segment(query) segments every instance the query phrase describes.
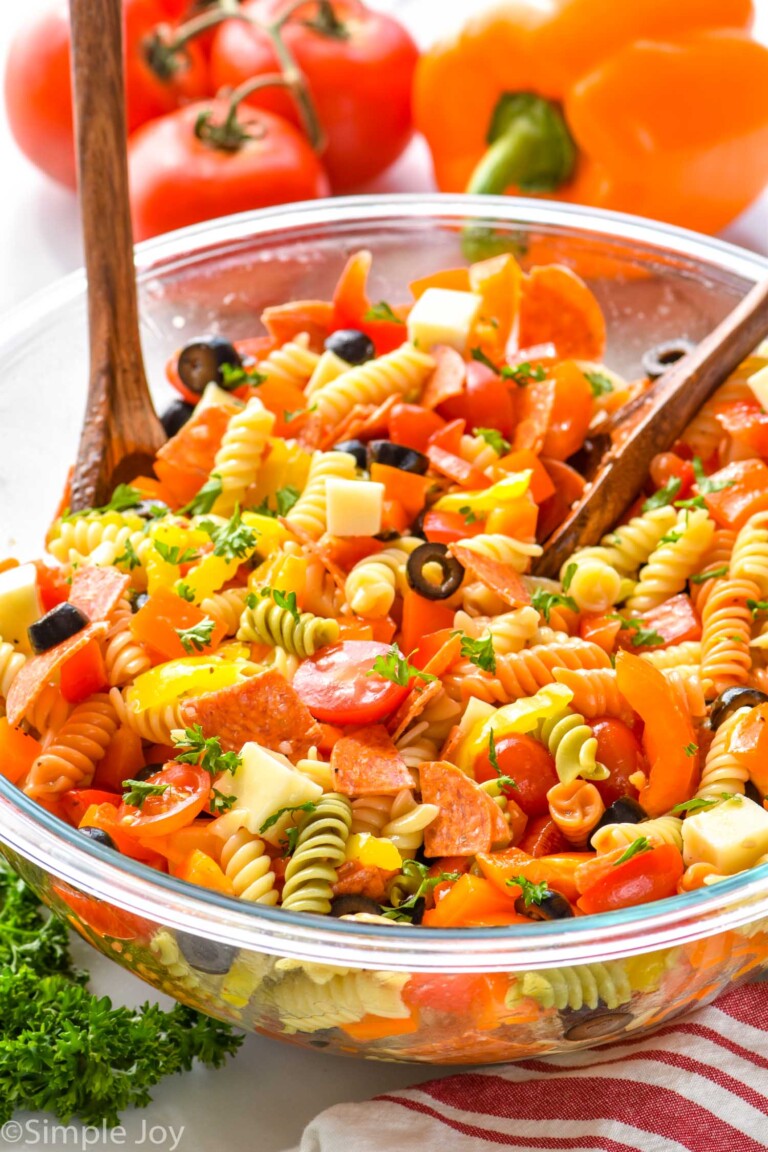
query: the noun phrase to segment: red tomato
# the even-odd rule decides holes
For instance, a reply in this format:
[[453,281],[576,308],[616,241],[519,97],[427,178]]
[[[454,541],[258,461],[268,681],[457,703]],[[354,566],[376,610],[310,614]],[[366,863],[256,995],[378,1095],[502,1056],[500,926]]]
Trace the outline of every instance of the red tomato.
[[450,420],[465,419],[470,431],[476,428],[496,428],[507,438],[513,434],[515,422],[515,411],[510,389],[498,374],[484,364],[473,360],[467,364],[465,389],[463,393],[442,402],[439,406],[441,414]]
[[117,820],[123,832],[142,839],[169,834],[190,823],[204,808],[209,798],[211,789],[211,776],[199,765],[172,763],[148,777],[145,783],[165,787],[161,794],[147,796],[140,807],[122,803],[118,811]]
[[626,795],[636,798],[638,794],[637,788],[629,782],[629,777],[639,771],[646,771],[647,765],[641,743],[631,729],[621,720],[611,717],[605,717],[591,720],[590,725],[598,743],[597,760],[610,770],[610,777],[606,780],[594,782],[606,806]]
[[[8,53],[5,76],[5,100],[11,131],[19,147],[33,164],[55,180],[72,188],[76,187],[76,176],[70,72],[70,36],[67,6],[61,3],[33,18],[17,33]],[[129,133],[147,120],[172,110],[184,101],[199,99],[209,93],[207,69],[200,47],[193,42],[187,45],[175,71],[166,78],[160,78],[147,64],[143,44],[154,27],[170,17],[165,0],[123,0],[127,121]]]
[[747,400],[724,405],[716,414],[718,421],[726,432],[735,440],[748,447],[757,455],[765,457],[768,453],[768,416],[756,401]]
[[563,361],[552,368],[552,376],[554,383],[554,401],[542,448],[542,454],[559,461],[564,461],[581,447],[594,414],[594,400],[591,387],[580,367],[574,361]]
[[407,695],[410,687],[399,685],[376,674],[369,675],[377,657],[387,655],[391,650],[390,646],[372,641],[346,641],[326,647],[300,666],[293,680],[293,686],[312,714],[319,720],[339,725],[363,725],[377,722],[394,712]]
[[65,572],[62,568],[50,566],[41,560],[34,561],[37,572],[37,586],[45,612],[49,611],[60,603],[68,600],[70,587],[66,580]]
[[65,700],[72,703],[79,703],[108,685],[108,678],[105,664],[98,641],[94,639],[72,656],[60,668],[60,689]]
[[[357,186],[383,172],[403,152],[411,137],[411,84],[419,52],[409,33],[391,16],[369,10],[352,0],[333,0],[333,14],[343,25],[346,35],[318,30],[318,5],[309,4],[293,13],[283,28],[283,38],[306,79],[328,144],[322,156],[336,193]],[[280,69],[270,39],[261,29],[232,20],[220,26],[211,49],[211,77],[214,89],[236,86],[254,77]],[[273,87],[257,91],[247,99],[252,105],[270,110],[297,124],[296,106],[284,89]],[[254,0],[242,6],[241,13],[267,23],[287,8],[286,0]]]
[[[509,789],[508,794],[528,816],[537,816],[548,813],[547,791],[559,782],[554,761],[546,748],[530,735],[513,733],[499,738],[496,743],[496,757],[501,774],[510,776],[517,785],[517,790]],[[494,778],[496,774],[486,751],[476,758],[474,769],[476,780],[481,783]]]
[[221,100],[194,103],[143,125],[128,141],[131,209],[135,240],[141,240],[174,229],[223,215],[326,195],[330,189],[325,172],[305,138],[289,122],[263,111],[240,111],[239,123],[252,134],[235,150],[213,146],[195,133],[200,115],[211,113],[213,123],[219,124],[227,117],[228,102]]
[[645,903],[671,896],[676,893],[678,882],[684,871],[681,853],[672,845],[663,845],[634,856],[621,864],[617,864],[595,884],[586,890],[578,901],[578,908],[587,914],[609,911]]
[[701,622],[693,607],[689,598],[685,593],[680,593],[647,612],[642,618],[642,629],[656,633],[660,640],[654,644],[634,645],[633,640],[638,637],[636,630],[623,629],[618,637],[619,644],[631,651],[658,649],[688,641],[700,640],[702,633]]
[[666,487],[672,479],[680,480],[680,485],[675,494],[675,499],[683,499],[687,497],[693,484],[695,476],[691,462],[684,459],[675,452],[666,452],[655,455],[649,467],[649,472],[652,483],[657,490]]
[[462,513],[454,512],[443,512],[431,510],[423,516],[423,529],[426,539],[430,542],[451,544],[483,532],[483,522],[477,519],[469,525]]
[[74,827],[79,828],[86,813],[91,806],[104,804],[115,805],[119,802],[120,798],[117,793],[99,789],[89,788],[71,789],[61,795],[60,799],[63,810],[67,818]]
[[414,404],[396,403],[391,411],[389,418],[389,437],[391,441],[414,449],[425,453],[430,435],[446,426],[445,422],[437,413]]

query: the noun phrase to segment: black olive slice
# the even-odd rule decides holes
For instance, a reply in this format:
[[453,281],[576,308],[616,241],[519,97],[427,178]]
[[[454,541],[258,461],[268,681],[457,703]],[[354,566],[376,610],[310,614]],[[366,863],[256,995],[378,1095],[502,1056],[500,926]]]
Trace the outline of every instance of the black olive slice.
[[212,975],[222,975],[228,973],[237,954],[237,947],[206,939],[180,930],[176,934],[176,939],[182,953],[189,964],[198,971]]
[[339,442],[332,447],[334,451],[346,452],[354,457],[356,464],[359,469],[366,469],[368,460],[367,447],[362,441],[355,439]]
[[229,364],[236,368],[242,366],[242,359],[231,342],[220,336],[208,335],[188,343],[179,354],[177,368],[181,380],[190,391],[196,394],[201,394],[209,383],[215,382],[221,387],[227,388],[221,368],[222,364]]
[[334,898],[331,903],[330,915],[337,918],[360,913],[381,915],[381,907],[372,898],[359,894],[346,894]]
[[518,897],[515,903],[515,908],[518,913],[534,920],[547,921],[574,917],[574,912],[568,900],[560,893],[548,890],[541,902],[532,902],[527,905],[523,896]]
[[631,1022],[633,1018],[631,1013],[624,1011],[598,1011],[595,1014],[584,1018],[569,1028],[564,1033],[564,1038],[569,1041],[588,1041],[606,1037],[624,1031]]
[[[447,546],[441,543],[432,543],[428,542],[418,546],[408,558],[406,569],[406,576],[410,587],[427,599],[436,601],[449,598],[461,585],[464,575],[464,568],[448,551]],[[426,567],[433,563],[439,565],[442,571],[442,580],[436,584],[423,574]]]
[[117,847],[111,836],[105,831],[99,828],[88,826],[79,827],[80,832],[95,842],[116,851]]
[[619,798],[606,809],[594,831],[611,824],[622,823],[639,823],[648,819],[648,814],[636,800],[628,796],[624,796]]
[[131,779],[137,781],[145,781],[155,774],[163,770],[165,766],[165,763],[155,762],[146,765],[133,774]]
[[42,617],[28,627],[28,637],[34,652],[40,654],[54,647],[78,633],[90,623],[89,618],[73,604],[65,602],[57,605]]
[[426,539],[424,528],[424,517],[429,509],[425,507],[418,514],[408,530],[409,535]]
[[768,702],[768,695],[756,688],[750,687],[735,686],[727,688],[716,697],[712,705],[709,718],[711,727],[714,731],[737,710],[744,707],[753,707]]
[[160,420],[166,435],[170,438],[177,434],[188,421],[194,412],[194,406],[181,399],[173,401],[160,416]]
[[661,343],[648,350],[643,354],[641,363],[644,372],[649,379],[654,380],[661,376],[668,368],[693,350],[697,346],[690,341],[681,337]]
[[350,365],[357,365],[375,358],[375,347],[372,340],[363,332],[353,329],[340,329],[329,335],[324,342],[324,348],[332,352]]
[[389,466],[403,471],[419,475],[425,475],[429,467],[429,459],[419,451],[384,439],[371,441],[368,446],[368,455],[370,462]]
[[132,600],[132,610],[135,615],[149,600],[149,595],[146,593],[138,593]]

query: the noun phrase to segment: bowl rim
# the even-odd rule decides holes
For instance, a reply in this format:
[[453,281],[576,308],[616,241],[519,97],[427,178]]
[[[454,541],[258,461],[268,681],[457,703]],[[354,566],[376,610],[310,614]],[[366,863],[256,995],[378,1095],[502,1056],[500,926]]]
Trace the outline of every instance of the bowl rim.
[[[6,846],[50,874],[92,895],[149,920],[256,951],[333,964],[425,972],[511,971],[614,959],[688,942],[719,932],[742,927],[768,913],[768,864],[704,889],[616,912],[564,921],[498,928],[413,930],[409,925],[364,924],[252,904],[188,884],[122,856],[118,867],[113,852],[81,836],[0,777],[0,838]],[[340,197],[242,213],[171,232],[136,246],[137,278],[140,286],[168,261],[189,258],[237,241],[279,233],[289,242],[292,232],[310,227],[435,218],[442,222],[480,217],[523,227],[544,226],[621,242],[634,242],[663,254],[711,264],[749,282],[768,272],[768,259],[716,238],[634,216],[546,200],[434,193]],[[0,318],[0,346],[11,342],[54,310],[85,295],[85,272],[80,268],[34,294]]]

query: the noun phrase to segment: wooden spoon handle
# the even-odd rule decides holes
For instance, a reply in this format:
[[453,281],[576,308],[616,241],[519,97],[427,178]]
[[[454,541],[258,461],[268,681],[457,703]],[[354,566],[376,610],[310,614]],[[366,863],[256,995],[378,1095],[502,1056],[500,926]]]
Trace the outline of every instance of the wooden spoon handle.
[[77,510],[104,502],[115,482],[138,473],[137,455],[149,458],[166,439],[153,408],[142,361],[128,192],[125,101],[122,56],[122,0],[70,0],[72,35],[72,63],[77,132],[78,177],[88,290],[90,369],[87,409],[72,486],[72,509]]
[[534,565],[535,574],[556,577],[565,561],[578,548],[595,543],[623,514],[645,484],[652,456],[671,447],[701,406],[768,333],[768,279],[755,285],[730,314],[690,353],[667,370],[657,383],[652,401],[620,444],[611,448],[580,501],[546,543],[543,554]]

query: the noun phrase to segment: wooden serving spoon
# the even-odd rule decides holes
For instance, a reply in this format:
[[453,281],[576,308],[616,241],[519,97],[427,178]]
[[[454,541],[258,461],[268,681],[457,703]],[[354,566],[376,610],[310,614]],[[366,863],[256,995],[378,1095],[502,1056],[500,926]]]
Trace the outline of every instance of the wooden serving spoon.
[[73,81],[75,96],[78,178],[87,279],[90,365],[87,407],[72,481],[71,508],[74,512],[106,503],[116,483],[128,481],[150,469],[154,456],[166,438],[153,406],[146,379],[141,350],[128,191],[125,100],[123,73],[121,0],[70,0]]
[[657,453],[669,449],[701,406],[768,334],[768,283],[767,279],[756,284],[725,319],[688,354],[670,367],[644,396],[641,403],[633,403],[613,422],[606,449],[583,495],[560,526],[545,543],[543,553],[534,564],[534,574],[556,578],[563,564],[576,549],[593,544],[620,519],[642,488],[652,459]]

